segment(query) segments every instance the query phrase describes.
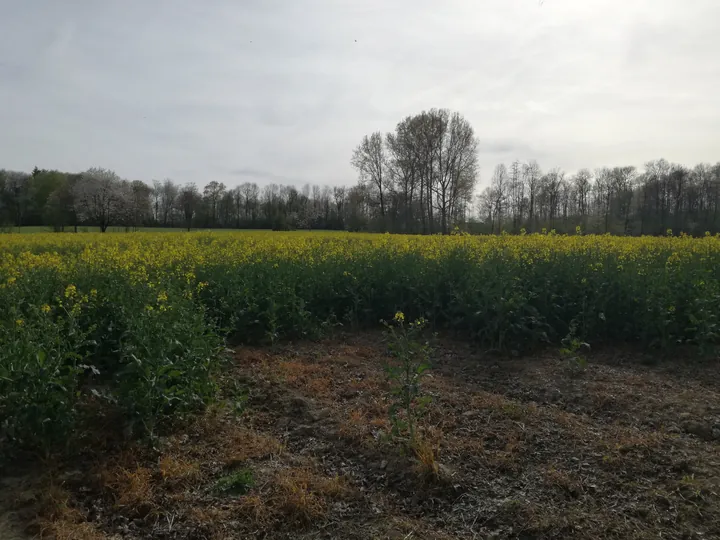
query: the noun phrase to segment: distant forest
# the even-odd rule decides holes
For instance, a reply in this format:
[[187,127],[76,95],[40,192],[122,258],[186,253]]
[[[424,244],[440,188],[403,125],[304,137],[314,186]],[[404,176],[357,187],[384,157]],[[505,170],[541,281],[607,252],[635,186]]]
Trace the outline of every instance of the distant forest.
[[145,227],[296,229],[326,229],[426,234],[451,233],[455,228],[473,233],[536,232],[555,229],[558,233],[574,232],[579,225],[584,232],[632,235],[660,235],[669,230],[695,235],[720,232],[720,163],[683,166],[660,159],[646,163],[642,171],[633,166],[606,167],[594,170],[583,169],[570,176],[557,167],[545,171],[534,161],[497,165],[487,186],[477,195],[478,171],[477,151],[479,143],[471,125],[461,114],[434,108],[403,119],[392,133],[377,132],[363,137],[350,158],[360,180],[352,187],[265,185],[246,183],[231,188],[212,180],[200,188],[194,183],[179,185],[170,179],[145,181],[123,179],[111,170],[96,167],[77,173],[36,168],[30,173],[0,169],[0,227],[49,226],[60,232],[91,224],[105,231],[108,226]]

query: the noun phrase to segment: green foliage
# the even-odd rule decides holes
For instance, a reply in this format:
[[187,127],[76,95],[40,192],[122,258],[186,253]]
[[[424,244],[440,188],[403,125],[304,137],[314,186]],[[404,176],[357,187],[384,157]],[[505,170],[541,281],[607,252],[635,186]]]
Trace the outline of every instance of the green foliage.
[[389,410],[392,427],[392,434],[397,437],[406,437],[411,445],[416,443],[418,421],[426,410],[431,400],[430,396],[423,395],[421,385],[422,378],[430,367],[431,347],[427,341],[422,341],[422,334],[426,326],[426,320],[421,318],[406,325],[404,313],[396,312],[392,323],[383,322],[386,327],[386,336],[391,359],[384,367],[390,385],[391,405]]
[[20,280],[10,278],[10,286],[0,287],[0,299],[13,306],[0,321],[0,440],[5,457],[18,450],[38,452],[44,455],[67,448],[77,440],[74,436],[81,424],[93,423],[93,414],[103,414],[103,408],[82,406],[91,401],[120,409],[126,420],[125,433],[154,437],[157,430],[173,420],[197,411],[214,398],[217,390],[213,377],[221,365],[224,347],[222,338],[206,316],[204,307],[193,300],[185,287],[172,282],[158,289],[158,283],[136,284],[125,274],[108,270],[102,273],[86,272],[77,276],[76,283],[63,286],[61,276],[45,270],[29,270]]
[[590,345],[577,337],[577,325],[576,321],[572,321],[570,325],[570,330],[568,334],[562,341],[562,347],[560,350],[561,355],[567,359],[570,363],[570,368],[574,374],[584,372],[587,367],[588,361],[583,351],[590,351]]
[[152,435],[158,423],[199,410],[215,396],[217,390],[213,377],[218,367],[223,345],[220,339],[207,324],[202,313],[186,302],[178,301],[169,309],[162,310],[145,308],[129,321],[121,342],[120,365],[116,375],[119,402],[133,421],[133,426],[142,425],[143,432]]
[[[94,235],[9,235],[0,239],[0,303],[7,308],[0,312],[0,436],[5,446],[47,452],[75,439],[79,423],[94,421],[87,400],[119,408],[136,433],[154,434],[173,420],[201,408],[215,394],[214,375],[222,364],[223,336],[237,342],[272,343],[280,339],[316,338],[327,328],[341,323],[357,328],[377,326],[378,319],[401,308],[409,320],[429,319],[433,330],[446,329],[473,340],[482,348],[518,353],[547,343],[563,347],[563,353],[582,369],[584,344],[633,342],[664,349],[679,344],[695,344],[704,353],[714,353],[720,340],[720,237],[619,238],[610,236],[537,234],[480,238],[461,235],[424,237],[357,234],[281,233],[225,233]],[[406,358],[416,367],[426,364],[415,327],[394,322],[395,363]],[[404,393],[395,396],[400,403],[423,406],[422,400],[408,399],[423,372],[405,370]],[[397,409],[397,420],[406,422],[407,407]],[[407,432],[411,426],[397,424],[397,431]]]
[[77,413],[76,409],[81,375],[87,371],[96,371],[94,367],[83,364],[87,342],[87,333],[78,327],[76,314],[71,310],[61,309],[55,314],[40,312],[34,317],[26,317],[16,312],[15,319],[0,324],[0,431],[0,457],[14,449],[25,449],[39,452],[46,457],[53,447],[66,444],[69,435],[75,427]]
[[254,475],[251,469],[244,468],[234,471],[227,475],[220,478],[215,485],[215,491],[221,494],[230,495],[244,495],[254,486]]

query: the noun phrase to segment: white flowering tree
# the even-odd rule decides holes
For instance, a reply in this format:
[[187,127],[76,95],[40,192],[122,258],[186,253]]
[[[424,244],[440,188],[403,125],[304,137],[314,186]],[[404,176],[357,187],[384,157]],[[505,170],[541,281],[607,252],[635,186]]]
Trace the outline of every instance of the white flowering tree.
[[80,220],[92,222],[100,227],[101,232],[105,232],[110,224],[124,218],[127,212],[129,187],[115,172],[108,169],[98,168],[90,168],[82,174],[79,180],[74,187],[76,211]]

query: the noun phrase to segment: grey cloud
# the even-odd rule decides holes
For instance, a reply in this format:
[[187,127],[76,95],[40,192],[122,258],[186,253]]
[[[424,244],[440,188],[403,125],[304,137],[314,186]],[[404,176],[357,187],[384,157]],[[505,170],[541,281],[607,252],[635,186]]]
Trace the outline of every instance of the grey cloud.
[[364,134],[377,130],[390,131],[402,117],[435,106],[461,111],[473,125],[480,140],[481,170],[490,172],[499,161],[537,158],[543,167],[577,168],[630,163],[639,165],[657,156],[688,163],[720,160],[720,69],[715,59],[720,42],[715,26],[720,17],[720,4],[715,0],[694,0],[688,4],[670,0],[547,0],[541,6],[534,0],[451,0],[442,8],[433,0],[342,2],[336,0],[262,1],[127,0],[114,2],[37,0],[7,3],[0,24],[0,125],[11,127],[0,131],[0,167],[31,170],[34,165],[80,171],[93,163],[112,168],[125,177],[148,179],[170,176],[180,182],[205,182],[207,175],[231,185],[251,178],[259,183],[353,183],[357,178],[349,163],[350,152]]
[[534,149],[527,143],[516,140],[491,140],[481,140],[478,149],[480,154],[503,155],[505,158],[515,156],[519,159],[527,159],[527,156],[537,157],[538,151]]
[[244,168],[233,169],[229,171],[231,175],[240,177],[271,181],[272,182],[282,182],[287,181],[287,178],[281,175],[278,175],[271,172],[246,167]]

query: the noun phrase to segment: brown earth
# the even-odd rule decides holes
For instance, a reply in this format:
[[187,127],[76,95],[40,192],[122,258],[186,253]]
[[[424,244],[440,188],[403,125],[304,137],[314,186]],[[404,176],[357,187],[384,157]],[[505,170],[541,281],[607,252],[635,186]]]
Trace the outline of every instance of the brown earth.
[[[156,442],[155,449],[104,442],[76,462],[63,465],[37,481],[45,491],[9,490],[0,499],[14,514],[0,514],[0,534],[4,518],[30,525],[30,533],[60,540],[134,539],[335,538],[349,539],[492,538],[606,538],[629,539],[672,538],[720,538],[720,368],[714,363],[677,359],[649,366],[637,360],[644,355],[628,350],[593,352],[584,371],[552,353],[511,359],[483,354],[467,342],[439,341],[423,389],[433,398],[422,421],[421,442],[412,450],[389,436],[388,387],[382,365],[386,359],[381,333],[347,335],[330,341],[263,348],[239,348],[222,384],[227,406],[215,407],[196,423]],[[240,415],[229,406],[246,389],[250,394]],[[223,491],[232,475],[246,479]]]

